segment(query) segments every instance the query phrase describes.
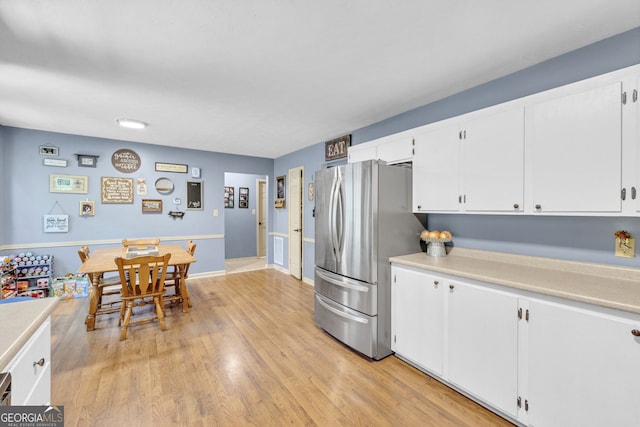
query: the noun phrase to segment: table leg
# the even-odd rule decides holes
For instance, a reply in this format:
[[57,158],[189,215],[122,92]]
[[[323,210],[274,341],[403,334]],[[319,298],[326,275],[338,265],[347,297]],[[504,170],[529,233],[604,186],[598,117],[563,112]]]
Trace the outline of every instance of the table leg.
[[86,325],[86,330],[89,331],[95,330],[95,322],[96,314],[98,306],[98,292],[97,281],[93,274],[88,276],[90,282],[89,295],[89,304],[88,313],[85,321]]
[[179,268],[180,274],[180,292],[182,297],[183,311],[185,313],[189,311],[189,307],[192,307],[189,294],[188,293],[186,283],[186,279],[184,279],[186,269],[186,265],[181,265],[177,268]]

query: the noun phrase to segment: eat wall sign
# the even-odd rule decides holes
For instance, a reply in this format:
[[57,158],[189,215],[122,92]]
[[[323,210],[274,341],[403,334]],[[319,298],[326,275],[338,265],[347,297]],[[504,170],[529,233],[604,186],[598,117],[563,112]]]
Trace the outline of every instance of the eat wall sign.
[[346,135],[339,138],[334,139],[325,143],[325,160],[328,161],[342,158],[347,157],[348,152],[348,148],[351,144],[351,135]]

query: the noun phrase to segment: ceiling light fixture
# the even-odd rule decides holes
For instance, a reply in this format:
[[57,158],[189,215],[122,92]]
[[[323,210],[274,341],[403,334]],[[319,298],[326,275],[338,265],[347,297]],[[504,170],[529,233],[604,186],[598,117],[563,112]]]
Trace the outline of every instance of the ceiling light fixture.
[[116,120],[119,125],[126,128],[137,129],[145,129],[148,125],[148,124],[142,121],[131,119],[123,118],[121,118]]

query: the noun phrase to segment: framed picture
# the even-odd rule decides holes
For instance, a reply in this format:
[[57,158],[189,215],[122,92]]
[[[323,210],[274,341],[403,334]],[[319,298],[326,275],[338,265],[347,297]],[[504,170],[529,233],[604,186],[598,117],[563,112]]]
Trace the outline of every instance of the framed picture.
[[239,208],[248,208],[249,188],[245,187],[239,187]]
[[275,208],[286,208],[286,176],[278,176],[276,179],[276,199],[274,205]]
[[225,186],[224,189],[225,190],[224,195],[224,204],[225,208],[234,208],[234,196],[235,198],[234,191],[234,187],[229,187]]
[[188,173],[188,165],[184,164],[179,164],[167,163],[155,162],[155,170],[161,172]]
[[101,203],[106,204],[134,204],[134,182],[133,178],[107,177],[101,177]]
[[46,146],[42,145],[44,146],[39,146],[39,155],[58,156],[59,154],[59,149],[58,147],[50,146]]
[[76,176],[68,175],[50,174],[50,192],[61,193],[82,193],[86,194],[88,191],[88,176]]
[[142,202],[142,212],[145,213],[162,213],[163,207],[162,200],[160,199],[143,199]]
[[97,163],[97,159],[99,156],[94,155],[76,154],[78,163],[78,166],[83,167],[93,167],[95,168]]
[[79,211],[80,216],[94,216],[95,214],[95,202],[86,200],[87,201],[81,201],[80,204],[80,213]]
[[187,190],[186,194],[187,198],[186,203],[186,210],[203,210],[203,181],[187,181]]

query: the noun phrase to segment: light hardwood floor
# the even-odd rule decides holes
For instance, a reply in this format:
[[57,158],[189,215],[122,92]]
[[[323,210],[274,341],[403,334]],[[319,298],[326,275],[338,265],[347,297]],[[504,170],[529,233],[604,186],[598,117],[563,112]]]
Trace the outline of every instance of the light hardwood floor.
[[65,406],[65,426],[247,426],[505,426],[511,424],[393,356],[374,362],[356,354],[319,329],[313,320],[313,287],[280,272],[266,269],[210,278],[190,279],[189,284],[193,307],[188,314],[177,308],[167,308],[167,331],[162,332],[156,322],[131,327],[126,341],[120,342],[116,314],[97,317],[96,331],[86,332],[84,323],[87,307],[87,299],[60,302],[52,317],[52,404]]

